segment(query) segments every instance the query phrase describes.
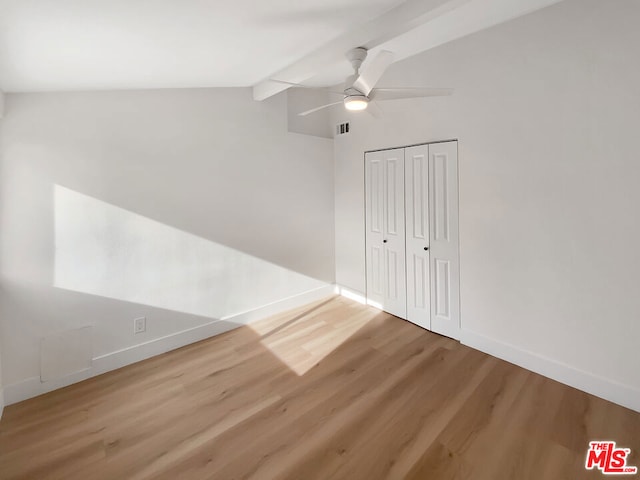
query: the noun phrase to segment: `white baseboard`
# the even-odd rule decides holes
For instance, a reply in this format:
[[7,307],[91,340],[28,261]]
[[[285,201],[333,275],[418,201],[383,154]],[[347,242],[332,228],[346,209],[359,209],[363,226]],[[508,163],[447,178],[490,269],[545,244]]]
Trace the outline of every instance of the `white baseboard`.
[[[16,383],[4,386],[0,391],[0,418],[4,406],[19,402],[137,362],[219,334],[274,314],[318,300],[335,293],[362,303],[365,298],[362,293],[338,286],[328,285],[269,304],[250,311],[244,312],[170,335],[94,358],[92,362],[92,367],[56,380],[44,383],[40,381],[40,377],[32,377]],[[467,330],[461,330],[461,343],[565,384],[634,410],[640,412],[640,390],[575,368],[565,364]]]
[[366,295],[362,292],[345,287],[344,286],[336,285],[335,288],[335,293],[357,302],[366,306],[367,302]]
[[[640,390],[631,386],[622,384],[603,377],[598,376],[557,361],[490,338],[468,330],[461,329],[459,334],[461,343],[549,378],[604,399],[631,409],[640,412]],[[337,285],[335,293],[367,305],[366,297],[364,293]]]
[[81,381],[146,359],[211,337],[269,316],[319,300],[335,293],[335,285],[330,284],[248,311],[233,315],[163,337],[130,347],[93,358],[91,368],[76,372],[59,379],[41,383],[40,377],[33,377],[8,385],[4,385],[4,399],[7,406]]
[[461,343],[544,376],[588,393],[631,409],[640,413],[640,390],[631,386],[618,383],[609,379],[595,375],[557,361],[490,338],[477,333],[466,330],[461,330]]

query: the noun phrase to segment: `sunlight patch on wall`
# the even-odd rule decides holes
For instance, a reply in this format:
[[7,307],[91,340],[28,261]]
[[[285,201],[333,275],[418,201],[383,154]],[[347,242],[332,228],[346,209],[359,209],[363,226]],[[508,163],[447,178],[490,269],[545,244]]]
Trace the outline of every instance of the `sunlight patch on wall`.
[[54,287],[217,319],[248,311],[326,285],[325,283],[228,247],[197,236],[61,186],[54,185],[55,220],[55,254]]

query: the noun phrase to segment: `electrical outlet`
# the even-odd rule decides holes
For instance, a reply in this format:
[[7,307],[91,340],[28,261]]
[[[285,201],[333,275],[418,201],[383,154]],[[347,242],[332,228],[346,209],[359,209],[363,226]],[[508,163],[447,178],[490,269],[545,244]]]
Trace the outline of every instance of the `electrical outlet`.
[[135,319],[134,320],[134,334],[137,334],[142,333],[146,331],[146,317],[140,317]]

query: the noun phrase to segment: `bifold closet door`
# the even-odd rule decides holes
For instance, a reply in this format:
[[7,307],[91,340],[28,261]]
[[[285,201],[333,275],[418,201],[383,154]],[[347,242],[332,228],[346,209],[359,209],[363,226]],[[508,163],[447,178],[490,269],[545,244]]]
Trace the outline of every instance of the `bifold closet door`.
[[459,338],[460,313],[459,294],[460,283],[459,266],[458,198],[458,171],[457,142],[444,142],[429,145],[429,196],[430,266],[431,330],[452,338]]
[[406,319],[406,282],[405,259],[405,240],[404,149],[396,149],[365,153],[365,183],[366,236],[367,301],[396,316]]
[[407,295],[407,315],[406,319],[426,329],[431,329],[430,284],[430,271],[429,202],[429,149],[428,144],[405,148],[405,194],[406,247]]

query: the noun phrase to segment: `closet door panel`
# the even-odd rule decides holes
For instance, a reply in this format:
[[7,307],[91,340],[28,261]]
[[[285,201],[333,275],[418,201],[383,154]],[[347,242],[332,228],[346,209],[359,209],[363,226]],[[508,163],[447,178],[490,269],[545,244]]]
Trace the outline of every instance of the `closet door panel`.
[[430,330],[430,298],[429,233],[429,157],[427,144],[405,148],[405,199],[407,275],[407,320]]
[[367,283],[367,302],[399,317],[406,318],[405,230],[404,193],[404,148],[384,151],[366,153],[365,160],[366,253]]
[[459,338],[460,309],[459,304],[459,280],[458,201],[458,172],[457,141],[429,145],[429,149],[430,233],[431,314],[431,330],[453,338]]
[[366,249],[367,298],[369,303],[382,308],[385,296],[384,269],[385,261],[383,247],[384,219],[384,171],[385,167],[383,155],[379,152],[365,154],[365,187],[366,233],[365,237]]
[[383,243],[385,255],[385,279],[386,289],[384,303],[384,310],[402,318],[406,318],[406,282],[405,259],[405,234],[404,157],[404,149],[395,149],[382,152],[385,165],[385,205]]

